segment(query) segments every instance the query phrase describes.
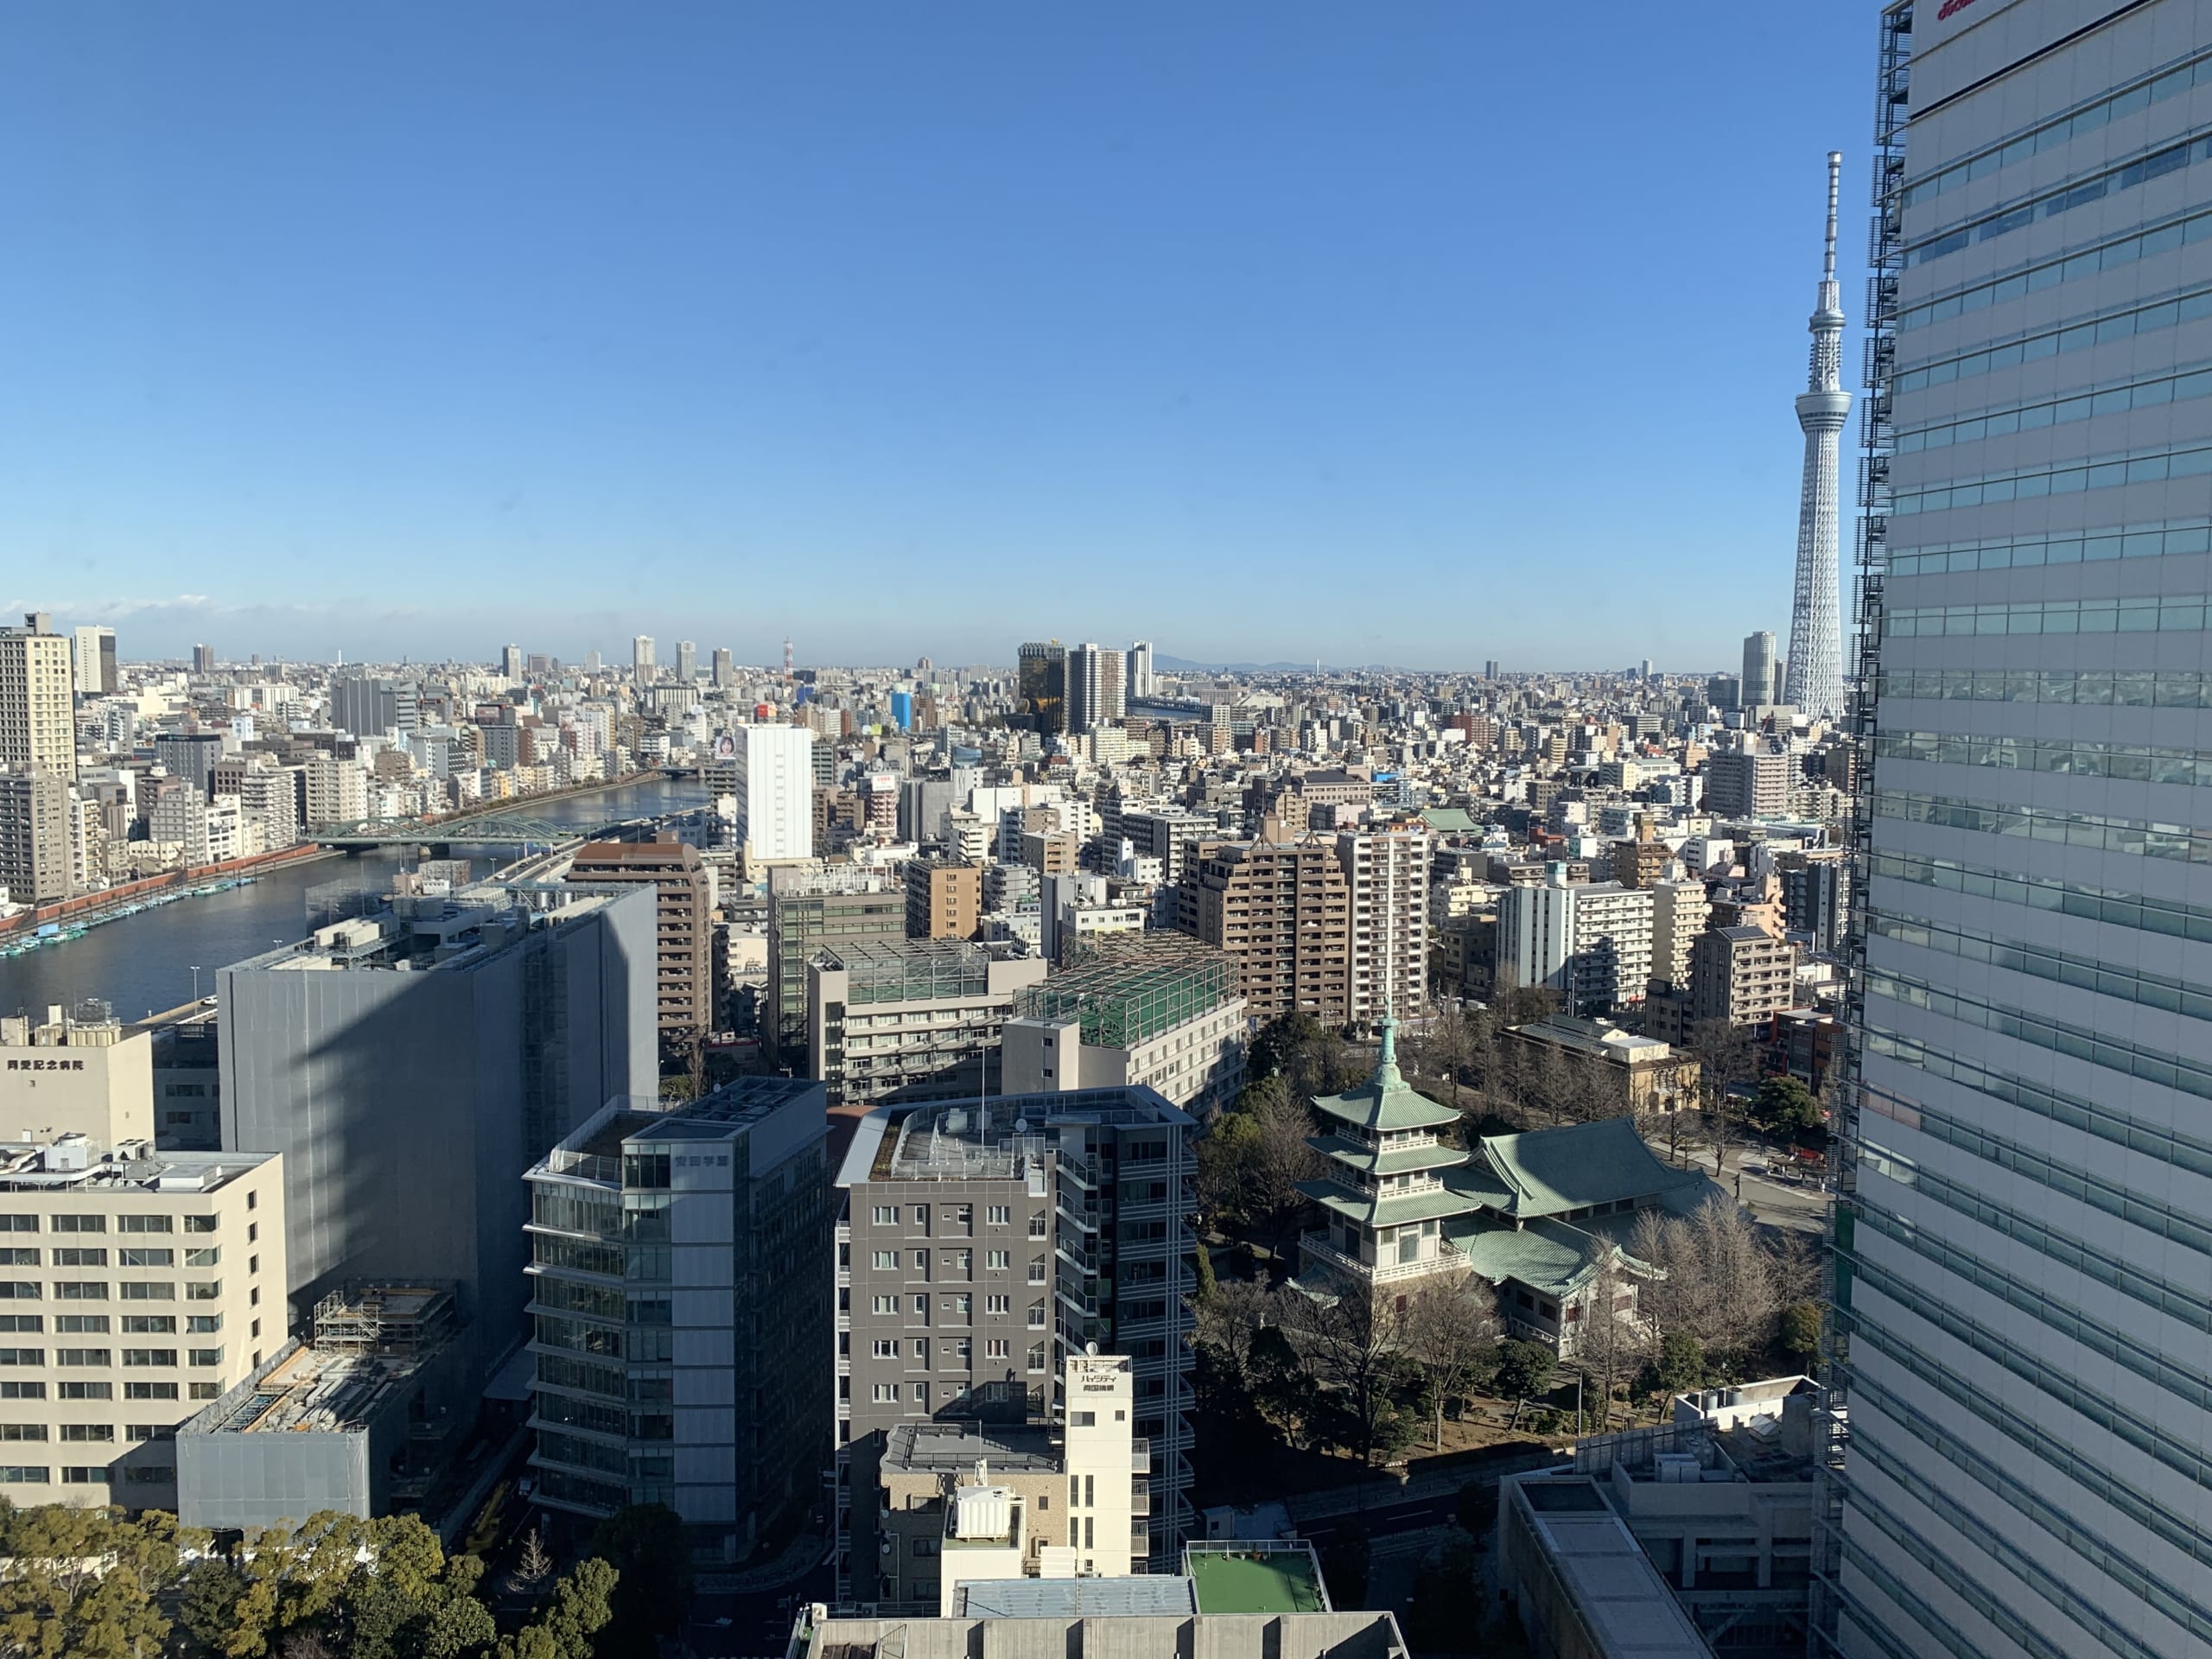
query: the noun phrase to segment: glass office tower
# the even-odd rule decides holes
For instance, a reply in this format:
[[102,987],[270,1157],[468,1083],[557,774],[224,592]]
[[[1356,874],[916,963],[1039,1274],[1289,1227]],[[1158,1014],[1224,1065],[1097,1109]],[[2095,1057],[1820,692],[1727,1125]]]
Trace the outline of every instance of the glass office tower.
[[1855,719],[1863,750],[1853,1090],[1828,1357],[1836,1465],[1816,1538],[1815,1651],[1860,1656],[2201,1655],[2212,1650],[2212,24],[2197,0],[1917,0],[1882,12],[1862,479],[1862,639]]

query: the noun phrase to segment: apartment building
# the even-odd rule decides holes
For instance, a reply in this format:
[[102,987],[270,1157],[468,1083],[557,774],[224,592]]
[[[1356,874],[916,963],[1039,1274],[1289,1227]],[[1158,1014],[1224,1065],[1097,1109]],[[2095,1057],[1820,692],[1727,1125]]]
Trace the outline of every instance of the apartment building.
[[1148,1446],[1150,1561],[1164,1571],[1188,1522],[1189,1257],[1193,1249],[1195,1120],[1147,1088],[995,1096],[984,1103],[880,1109],[861,1123],[839,1173],[836,1441],[840,1599],[874,1602],[882,1548],[876,1497],[880,1465],[893,1430],[923,1421],[1065,1422],[1071,1404],[1058,1384],[1070,1356],[1096,1351],[1129,1357],[1137,1434]]
[[26,613],[22,627],[0,627],[0,772],[21,774],[49,773],[67,783],[76,776],[73,677],[70,637],[55,632],[45,613]]
[[1572,1015],[1598,1014],[1643,1001],[1651,971],[1656,890],[1625,887],[1616,882],[1578,883],[1568,880],[1565,866],[1553,865],[1541,885],[1512,884],[1500,898],[1497,955],[1500,973],[1510,971],[1517,985],[1553,990],[1560,997],[1560,1011]]
[[175,1510],[177,1501],[176,1426],[246,1378],[287,1338],[284,1188],[281,1158],[265,1154],[156,1152],[143,1139],[104,1146],[73,1134],[44,1146],[0,1145],[0,1255],[8,1277],[0,1282],[0,1497],[20,1506],[57,1503]]
[[1248,1004],[1237,989],[1236,963],[1229,955],[1178,933],[1107,938],[1018,998],[1001,1039],[1001,1082],[1005,1093],[1053,1093],[1121,1086],[1146,1086],[1200,1120],[1233,1103],[1244,1086]]
[[835,866],[817,870],[792,867],[772,870],[769,880],[767,941],[770,1004],[761,1013],[762,1038],[770,1058],[780,1066],[796,1070],[807,1065],[807,964],[819,948],[868,939],[893,940],[906,938],[906,894],[880,871],[854,866]]
[[823,946],[807,966],[807,1059],[810,1077],[824,1084],[830,1108],[870,1107],[883,1102],[973,1098],[989,1086],[992,1059],[1020,989],[1045,979],[1048,964],[1039,957],[1004,958],[967,941],[859,938]]
[[1418,819],[1370,830],[1340,832],[1336,838],[1336,852],[1345,875],[1351,906],[1349,1019],[1353,1024],[1372,1027],[1391,1011],[1414,1016],[1427,1008],[1427,995],[1430,867],[1437,840]]
[[906,930],[908,938],[929,940],[963,940],[974,938],[981,930],[982,912],[982,867],[980,861],[914,859],[906,865]]
[[1766,1024],[1774,1014],[1796,1006],[1796,948],[1757,927],[1739,925],[1709,928],[1692,948],[1689,982],[1692,1020],[1723,1020],[1739,1027]]
[[669,1110],[613,1101],[528,1172],[532,1398],[539,1502],[566,1513],[600,1519],[628,1504],[660,1502],[681,1516],[695,1544],[741,1560],[780,1516],[814,1500],[828,1447],[830,1332],[830,1218],[823,1093],[818,1083],[751,1077]]
[[1704,809],[1718,817],[1783,817],[1790,811],[1791,791],[1802,768],[1797,757],[1761,747],[1716,751],[1707,757],[1705,766]]
[[72,806],[69,783],[60,772],[0,772],[0,887],[16,904],[33,905],[56,903],[71,896],[74,862],[71,827]]
[[1691,948],[1707,926],[1711,908],[1705,883],[1697,879],[1653,884],[1651,980],[1674,988],[1688,989]]
[[1260,841],[1217,846],[1201,858],[1179,898],[1179,924],[1204,942],[1229,953],[1238,963],[1239,983],[1251,1017],[1263,1021],[1301,1012],[1325,1026],[1342,1027],[1351,1019],[1352,951],[1351,889],[1333,846],[1318,840],[1287,841],[1263,836]]
[[656,890],[656,1019],[664,1050],[679,1050],[713,1025],[713,881],[696,848],[664,831],[648,842],[592,842],[578,850],[567,875],[571,882],[617,887],[650,883]]

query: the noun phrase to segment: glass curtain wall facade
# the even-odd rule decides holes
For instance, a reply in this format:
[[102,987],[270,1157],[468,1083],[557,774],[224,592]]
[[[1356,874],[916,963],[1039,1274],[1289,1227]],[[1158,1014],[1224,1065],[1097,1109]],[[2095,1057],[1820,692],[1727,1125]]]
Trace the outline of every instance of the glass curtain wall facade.
[[2212,1652],[2212,804],[2204,595],[2212,593],[2212,404],[2190,377],[2212,360],[2212,39],[2193,0],[1907,0],[1882,12],[1861,480],[1861,632],[1853,719],[1860,746],[1852,1054],[1826,1371],[1833,1436],[1816,1535],[1814,1651],[1893,1659]]

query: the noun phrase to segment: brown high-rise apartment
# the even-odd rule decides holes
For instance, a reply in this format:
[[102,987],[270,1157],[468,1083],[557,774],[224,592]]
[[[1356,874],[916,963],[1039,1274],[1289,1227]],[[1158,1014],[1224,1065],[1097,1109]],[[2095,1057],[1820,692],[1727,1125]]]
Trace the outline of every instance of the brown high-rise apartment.
[[1351,1017],[1351,893],[1334,846],[1319,840],[1284,841],[1264,837],[1261,841],[1215,847],[1196,861],[1187,883],[1183,918],[1189,931],[1237,958],[1249,1014],[1262,1021],[1300,1011],[1325,1026],[1343,1027]]
[[657,1018],[663,1046],[679,1046],[711,1026],[713,1007],[711,884],[696,848],[664,833],[647,842],[593,842],[578,850],[568,877],[574,883],[653,883],[658,888],[657,939]]
[[1723,1020],[1739,1027],[1764,1023],[1772,1014],[1796,1007],[1796,948],[1756,926],[1725,925],[1708,928],[1692,945],[1689,968],[1691,1012],[1693,1020]]
[[982,867],[978,863],[918,858],[906,866],[906,928],[907,938],[931,940],[963,940],[975,938],[980,929],[982,909]]

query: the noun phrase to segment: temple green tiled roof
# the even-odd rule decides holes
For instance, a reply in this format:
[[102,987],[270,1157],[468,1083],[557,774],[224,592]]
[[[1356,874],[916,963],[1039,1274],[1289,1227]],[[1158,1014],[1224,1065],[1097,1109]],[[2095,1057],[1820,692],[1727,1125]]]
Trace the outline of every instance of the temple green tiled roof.
[[1511,1192],[1511,1201],[1499,1208],[1522,1218],[1559,1215],[1573,1210],[1662,1194],[1701,1180],[1696,1172],[1672,1169],[1649,1150],[1629,1117],[1622,1116],[1513,1135],[1486,1137],[1478,1143],[1482,1160]]
[[1395,1227],[1423,1221],[1466,1215],[1471,1210],[1470,1199],[1445,1188],[1372,1197],[1348,1191],[1332,1181],[1324,1179],[1298,1183],[1298,1191],[1334,1213],[1368,1227]]
[[1463,809],[1443,807],[1428,807],[1422,810],[1420,816],[1432,831],[1440,834],[1471,834],[1481,826]]
[[1313,1138],[1308,1143],[1333,1161],[1356,1170],[1371,1170],[1382,1174],[1414,1173],[1464,1164],[1471,1155],[1464,1150],[1434,1143],[1378,1151],[1372,1147],[1344,1136],[1330,1135]]
[[1446,1237],[1464,1254],[1475,1274],[1493,1284],[1512,1280],[1545,1294],[1563,1297],[1572,1294],[1595,1272],[1602,1255],[1615,1248],[1610,1243],[1569,1224],[1538,1219],[1519,1229],[1486,1218],[1471,1218],[1465,1225],[1446,1227]]
[[1313,1097],[1313,1106],[1325,1115],[1379,1131],[1405,1131],[1440,1127],[1459,1121],[1459,1112],[1420,1094],[1405,1083],[1395,1059],[1395,1020],[1387,1017],[1382,1024],[1382,1038],[1376,1067],[1367,1081],[1341,1094]]

